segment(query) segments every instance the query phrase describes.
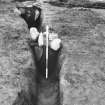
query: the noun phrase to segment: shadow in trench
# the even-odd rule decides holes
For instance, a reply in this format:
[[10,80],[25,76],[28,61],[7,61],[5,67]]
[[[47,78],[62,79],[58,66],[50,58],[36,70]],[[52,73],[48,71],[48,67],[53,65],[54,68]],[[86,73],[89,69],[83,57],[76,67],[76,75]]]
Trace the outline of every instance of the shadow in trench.
[[[48,67],[49,73],[47,80],[45,75],[46,69],[46,62],[45,47],[42,48],[43,49],[43,53],[41,58],[38,62],[37,57],[36,50],[37,52],[39,48],[40,49],[41,48],[32,41],[33,40],[27,40],[29,47],[32,54],[32,58],[34,61],[34,65],[37,69],[35,70],[36,74],[37,75],[33,74],[35,76],[35,80],[33,81],[36,85],[34,88],[33,85],[27,87],[30,87],[28,91],[27,92],[23,90],[19,93],[13,105],[60,105],[60,97],[59,80],[59,74],[61,65],[59,63],[59,58],[61,53],[61,49],[58,50],[60,51],[52,51],[49,47],[49,60]],[[17,8],[20,9],[22,8],[24,10],[25,8],[25,12],[20,16],[26,21],[27,24],[29,29],[32,27],[36,27],[38,30],[40,32],[42,28],[42,24],[41,9],[40,9],[36,7],[32,8],[34,7],[29,8],[19,7]],[[34,14],[36,10],[37,8],[39,11],[39,15],[36,20],[34,20],[36,15]],[[32,89],[36,90],[36,94],[35,92],[34,94]],[[31,83],[27,84],[30,85],[30,84]],[[36,49],[37,47],[38,49]]]
[[24,20],[28,26],[28,30],[29,29],[32,27],[36,27],[39,32],[41,32],[42,26],[42,22],[43,18],[42,9],[40,7],[34,6],[30,7],[18,6],[17,4],[17,9],[21,12],[20,16],[23,20],[24,18]]
[[37,66],[36,75],[37,73],[36,77],[37,91],[38,92],[37,96],[38,94],[37,99],[37,105],[60,105],[60,96],[59,81],[59,75],[61,67],[60,63],[59,62],[59,58],[61,53],[61,49],[60,49],[57,51],[51,51],[53,50],[49,48],[49,55],[48,70],[48,77],[46,80],[46,57],[45,53],[46,55],[45,50],[47,48],[43,47],[42,50],[43,48],[43,53],[42,57],[38,62],[37,57],[36,51],[39,51],[34,48],[38,46],[36,46],[32,47],[31,45],[31,51],[35,62],[36,68]]

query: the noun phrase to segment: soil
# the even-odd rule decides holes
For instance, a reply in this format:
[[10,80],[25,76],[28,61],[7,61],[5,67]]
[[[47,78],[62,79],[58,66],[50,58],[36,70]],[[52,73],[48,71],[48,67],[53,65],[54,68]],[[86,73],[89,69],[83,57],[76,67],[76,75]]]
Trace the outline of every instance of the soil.
[[[36,89],[37,87],[35,83],[35,67],[33,64],[33,60],[29,49],[26,41],[29,37],[29,31],[25,22],[25,21],[18,16],[14,14],[12,10],[15,4],[10,4],[3,5],[5,4],[0,5],[0,37],[1,42],[0,47],[0,59],[1,57],[0,64],[0,105],[32,105],[36,101],[34,97],[38,96],[37,99],[38,101],[36,105],[94,105],[104,105],[105,103],[105,65],[104,67],[105,61],[105,11],[104,9],[84,8],[82,7],[68,8],[64,6],[63,7],[59,6],[55,6],[48,3],[43,3],[42,5],[44,16],[44,24],[53,27],[55,31],[59,34],[59,36],[62,40],[63,48],[60,57],[59,62],[61,66],[60,77],[60,82],[54,83],[47,81],[42,81],[42,84],[39,84],[40,88],[39,87],[39,92],[37,95]],[[58,94],[60,96],[60,100],[58,97]],[[59,93],[60,90],[60,95]]]
[[64,7],[56,6],[49,4],[46,3],[44,8],[46,8],[45,11],[45,23],[47,24],[51,24],[51,25],[59,35],[59,36],[62,40],[63,46],[60,63],[62,64],[60,75],[60,87],[61,101],[61,105],[104,105],[105,103],[105,90],[104,92],[105,86],[105,67],[104,65],[105,61],[104,57],[105,57],[105,49],[104,45],[105,41],[104,39],[105,35],[105,10],[103,9],[94,9],[94,7],[90,9],[81,7],[68,8]]

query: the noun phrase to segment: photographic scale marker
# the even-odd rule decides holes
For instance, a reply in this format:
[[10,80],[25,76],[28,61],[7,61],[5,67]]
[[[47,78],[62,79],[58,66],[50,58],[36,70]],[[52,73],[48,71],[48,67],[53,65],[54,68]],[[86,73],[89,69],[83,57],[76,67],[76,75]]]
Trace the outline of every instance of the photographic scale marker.
[[46,29],[46,80],[48,77],[48,46],[49,42],[48,44],[49,36],[49,28],[47,24]]

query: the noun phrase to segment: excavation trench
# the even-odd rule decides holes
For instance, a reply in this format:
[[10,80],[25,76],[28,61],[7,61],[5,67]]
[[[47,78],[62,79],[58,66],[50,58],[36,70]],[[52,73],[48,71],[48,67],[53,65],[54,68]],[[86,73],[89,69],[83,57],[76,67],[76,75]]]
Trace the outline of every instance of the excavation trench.
[[[60,105],[60,94],[59,83],[59,79],[60,67],[61,67],[59,63],[60,53],[61,55],[61,49],[60,49],[57,51],[55,51],[50,48],[49,47],[48,66],[48,77],[47,79],[45,75],[46,73],[46,47],[39,47],[37,43],[31,39],[28,39],[28,43],[29,47],[32,57],[32,58],[34,62],[35,70],[35,74],[33,74],[35,79],[34,80],[34,81],[36,85],[35,87],[31,87],[35,89],[36,93],[33,95],[32,91],[30,89],[28,95],[23,91],[20,92],[17,99],[15,101],[13,105]],[[42,26],[42,18],[40,14],[40,17],[35,21],[31,22],[29,21],[33,20],[32,17],[31,17],[28,22],[27,18],[27,14],[21,16],[25,21],[29,29],[30,29],[32,25],[32,27],[36,26],[37,29],[40,33]],[[40,57],[40,53],[42,54]],[[32,23],[35,22],[35,24]]]
[[48,61],[49,59],[48,64],[48,78],[46,78],[46,56],[45,49],[46,47],[43,48],[43,53],[41,58],[39,62],[37,59],[37,53],[40,54],[36,51],[40,51],[40,47],[38,46],[33,46],[35,47],[31,47],[31,52],[34,59],[33,59],[35,63],[36,69],[35,81],[36,83],[36,89],[37,93],[35,99],[36,97],[36,105],[60,105],[60,96],[59,81],[60,63],[59,65],[59,61],[60,53],[61,52],[60,50],[57,52],[50,53],[51,51],[50,47],[49,50],[49,57]]
[[37,53],[40,54],[37,52],[40,48],[37,46],[33,46],[35,47],[31,47],[32,56],[33,56],[36,68],[36,73],[35,77],[37,86],[36,85],[37,95],[37,105],[60,105],[60,99],[59,78],[60,67],[59,60],[61,50],[60,50],[57,52],[50,53],[52,52],[50,48],[49,47],[49,52],[48,67],[48,78],[46,78],[46,56],[45,49],[46,47],[43,48],[43,52],[42,57],[39,62],[38,60],[37,62]]

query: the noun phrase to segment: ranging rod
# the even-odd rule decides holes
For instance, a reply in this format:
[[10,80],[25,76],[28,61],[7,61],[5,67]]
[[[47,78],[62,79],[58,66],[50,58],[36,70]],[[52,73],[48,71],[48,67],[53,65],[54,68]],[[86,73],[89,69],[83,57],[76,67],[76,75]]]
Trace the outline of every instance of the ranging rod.
[[46,80],[48,77],[48,50],[49,38],[49,28],[47,24],[46,29]]

